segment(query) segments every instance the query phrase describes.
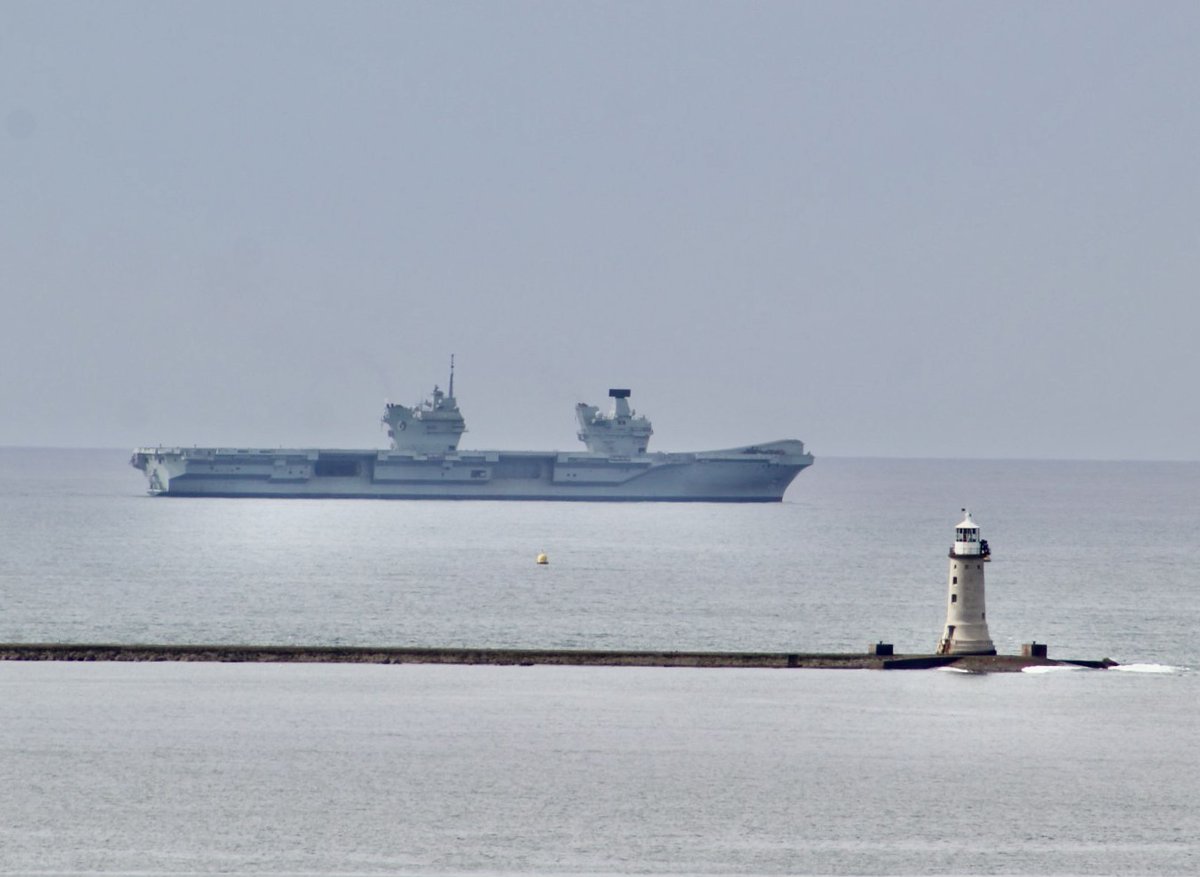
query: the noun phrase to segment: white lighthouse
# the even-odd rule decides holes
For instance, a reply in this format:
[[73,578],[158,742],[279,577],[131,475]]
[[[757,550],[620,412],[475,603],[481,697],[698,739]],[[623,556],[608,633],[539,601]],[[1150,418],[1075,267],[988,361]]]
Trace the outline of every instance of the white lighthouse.
[[985,603],[985,562],[989,560],[990,551],[987,542],[980,538],[980,528],[972,519],[968,510],[963,509],[964,519],[955,529],[955,540],[949,553],[948,588],[946,625],[937,649],[937,654],[974,654],[995,655],[996,651],[988,632]]

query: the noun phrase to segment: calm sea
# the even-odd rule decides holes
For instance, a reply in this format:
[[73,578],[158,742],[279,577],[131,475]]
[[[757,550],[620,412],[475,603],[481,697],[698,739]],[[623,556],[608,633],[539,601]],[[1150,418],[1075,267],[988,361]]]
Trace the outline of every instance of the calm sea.
[[121,451],[0,450],[0,641],[189,642],[847,651],[884,639],[901,651],[931,651],[944,620],[947,550],[962,507],[970,507],[994,551],[987,570],[989,631],[1002,653],[1032,639],[1049,643],[1051,656],[1117,659],[1123,670],[979,676],[949,672],[777,671],[568,668],[0,664],[0,873],[451,874],[1190,874],[1200,871],[1200,673],[1194,672],[1200,601],[1194,556],[1200,524],[1200,464],[821,459],[795,482],[784,504],[765,506],[152,499]]

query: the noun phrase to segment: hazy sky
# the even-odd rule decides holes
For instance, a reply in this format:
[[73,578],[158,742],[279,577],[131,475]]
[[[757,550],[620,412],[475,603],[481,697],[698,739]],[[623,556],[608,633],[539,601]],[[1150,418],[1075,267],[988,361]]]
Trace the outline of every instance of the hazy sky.
[[1200,301],[1200,3],[1176,3],[642,3],[58,3],[2,1],[0,13],[0,445],[119,446],[160,443],[368,447],[386,444],[378,422],[385,397],[412,404],[445,378],[450,353],[457,354],[456,386],[474,448],[575,448],[574,402],[604,404],[609,386],[632,387],[634,407],[654,420],[653,449],[686,450],[797,436],[820,455],[1200,459]]

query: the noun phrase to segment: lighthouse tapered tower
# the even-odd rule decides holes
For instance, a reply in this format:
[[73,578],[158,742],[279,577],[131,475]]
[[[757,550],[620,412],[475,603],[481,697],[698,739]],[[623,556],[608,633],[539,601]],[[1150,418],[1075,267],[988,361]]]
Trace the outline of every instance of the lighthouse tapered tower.
[[955,540],[949,553],[948,589],[946,625],[937,649],[937,654],[975,654],[993,655],[997,652],[990,638],[986,621],[984,563],[990,559],[990,551],[986,540],[981,540],[979,527],[972,519],[969,511],[963,509],[964,519],[955,529]]

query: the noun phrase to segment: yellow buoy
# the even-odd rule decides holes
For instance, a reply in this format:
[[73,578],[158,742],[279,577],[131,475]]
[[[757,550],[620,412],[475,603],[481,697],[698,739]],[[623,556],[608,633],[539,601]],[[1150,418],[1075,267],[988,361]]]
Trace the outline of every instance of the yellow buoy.
[[536,560],[537,565],[548,565],[548,556],[544,553],[538,553]]

